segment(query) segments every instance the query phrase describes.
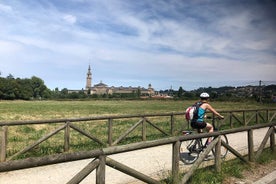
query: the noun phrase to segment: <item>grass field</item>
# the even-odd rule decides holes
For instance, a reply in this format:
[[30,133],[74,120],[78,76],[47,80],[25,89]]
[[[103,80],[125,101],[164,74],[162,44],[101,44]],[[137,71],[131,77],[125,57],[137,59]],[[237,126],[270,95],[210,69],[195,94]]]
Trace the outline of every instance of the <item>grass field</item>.
[[[183,112],[189,106],[195,102],[192,101],[158,100],[98,100],[92,101],[0,101],[0,122],[19,120],[42,120],[87,117],[101,116],[105,115],[124,115],[128,114],[132,115],[143,114],[160,113]],[[48,125],[44,124],[42,125],[33,125],[15,126],[9,127],[8,134],[8,142],[7,155],[9,156],[14,154],[61,126],[61,124]],[[62,131],[40,144],[31,151],[21,155],[17,158],[23,158],[33,156],[39,156],[63,152],[64,140],[64,131]],[[261,104],[254,102],[211,102],[212,106],[219,110],[237,110],[250,109],[275,108],[276,104]],[[107,120],[100,121],[78,122],[73,123],[77,126],[106,143],[107,141]],[[70,151],[76,151],[87,150],[102,147],[84,136],[80,136],[80,133],[72,130],[70,133]],[[113,141],[137,122],[139,121],[139,118],[131,119],[119,119],[113,121]],[[170,117],[161,117],[149,119],[157,126],[160,127],[166,132],[170,132]],[[141,128],[137,128],[119,144],[141,141]],[[147,140],[151,140],[164,137],[164,134],[162,134],[150,126],[147,126]],[[183,125],[184,117],[175,118],[176,128],[180,130]]]
[[[184,111],[188,107],[196,101],[185,101],[163,100],[98,100],[90,101],[0,101],[0,121],[21,120],[32,120],[51,119],[66,118],[85,117],[107,115],[137,114],[158,113],[176,112],[180,112]],[[262,104],[255,102],[211,102],[212,106],[218,110],[230,110],[253,109],[276,107],[276,104]]]

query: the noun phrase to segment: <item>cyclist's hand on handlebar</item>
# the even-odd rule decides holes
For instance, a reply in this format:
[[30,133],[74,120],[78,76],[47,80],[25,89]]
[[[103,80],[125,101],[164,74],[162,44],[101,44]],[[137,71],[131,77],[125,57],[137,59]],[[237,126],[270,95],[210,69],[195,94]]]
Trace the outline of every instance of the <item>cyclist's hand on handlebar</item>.
[[224,116],[221,116],[221,115],[217,118],[221,120],[222,119],[224,119]]

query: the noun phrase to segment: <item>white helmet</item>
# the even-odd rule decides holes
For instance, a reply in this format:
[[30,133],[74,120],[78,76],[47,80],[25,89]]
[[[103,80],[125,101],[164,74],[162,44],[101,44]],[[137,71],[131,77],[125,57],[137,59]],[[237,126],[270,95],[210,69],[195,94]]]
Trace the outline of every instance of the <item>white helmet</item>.
[[200,94],[200,98],[209,98],[210,97],[208,93],[204,92]]

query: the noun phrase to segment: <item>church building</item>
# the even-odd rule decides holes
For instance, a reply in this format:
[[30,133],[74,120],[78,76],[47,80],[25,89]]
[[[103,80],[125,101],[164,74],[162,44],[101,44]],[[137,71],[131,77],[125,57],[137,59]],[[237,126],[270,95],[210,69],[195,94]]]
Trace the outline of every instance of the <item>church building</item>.
[[152,87],[150,83],[148,86],[148,88],[140,87],[130,87],[132,86],[127,87],[119,86],[121,87],[116,87],[112,86],[110,87],[106,84],[104,84],[101,80],[101,82],[92,86],[92,74],[90,65],[89,64],[86,80],[86,84],[85,89],[87,92],[87,94],[95,94],[99,95],[108,94],[112,95],[113,94],[125,94],[136,93],[139,91],[141,95],[146,96],[153,96],[155,93],[154,89]]

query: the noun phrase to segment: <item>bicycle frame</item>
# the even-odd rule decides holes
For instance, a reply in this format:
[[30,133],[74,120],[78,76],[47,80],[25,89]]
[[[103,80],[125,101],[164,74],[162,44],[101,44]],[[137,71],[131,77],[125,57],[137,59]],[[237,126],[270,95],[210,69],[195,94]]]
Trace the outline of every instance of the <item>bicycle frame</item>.
[[[208,139],[207,137],[206,140],[204,144],[203,143],[203,138],[198,138],[196,139],[189,140],[185,141],[182,141],[180,145],[180,159],[186,164],[191,164],[195,162],[198,158],[200,153],[204,151],[204,149],[207,147]],[[221,151],[221,157],[224,159],[228,151],[227,149],[223,151]],[[227,145],[228,144],[228,140],[226,136],[224,134],[222,137],[223,141],[225,141]],[[214,131],[218,131],[218,130],[215,126],[215,122],[213,117],[212,124],[214,128]],[[193,131],[183,131],[183,134],[188,135],[188,134],[192,134]],[[197,129],[198,134],[199,133],[201,133],[204,131],[201,129]],[[213,155],[215,152],[213,149],[212,151]]]
[[[202,138],[196,138],[198,139],[194,139],[194,141],[192,141],[188,147],[195,148],[195,146],[197,150],[196,151],[200,153],[201,152],[205,149],[203,148],[206,148],[208,141],[208,140],[207,138],[205,142],[203,145],[203,141]],[[188,150],[191,151],[193,150]],[[194,149],[193,151],[195,151]]]

